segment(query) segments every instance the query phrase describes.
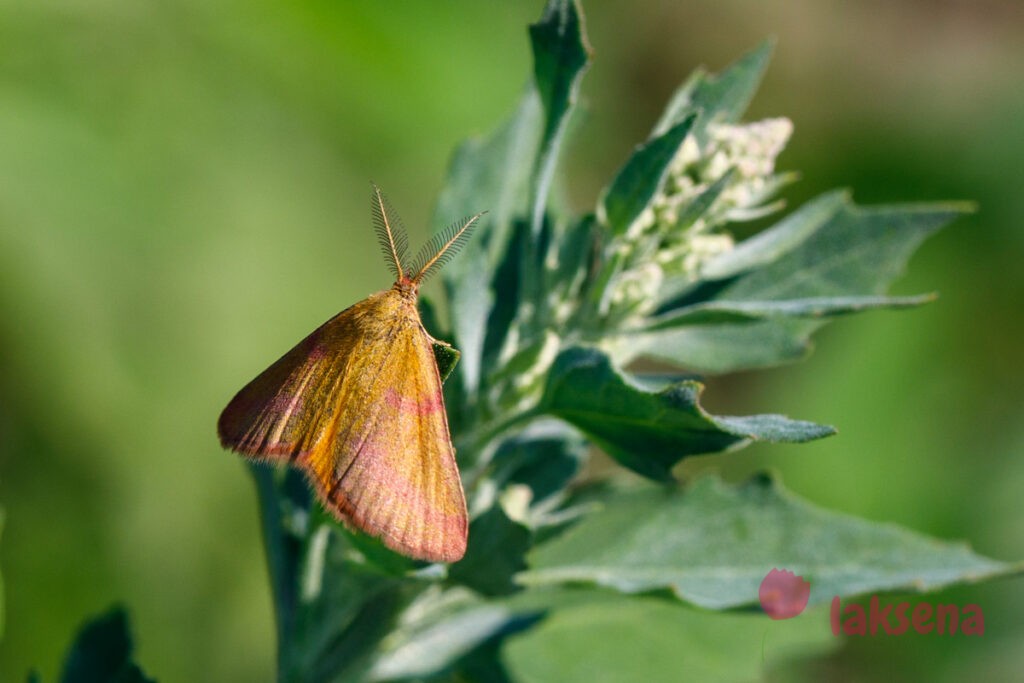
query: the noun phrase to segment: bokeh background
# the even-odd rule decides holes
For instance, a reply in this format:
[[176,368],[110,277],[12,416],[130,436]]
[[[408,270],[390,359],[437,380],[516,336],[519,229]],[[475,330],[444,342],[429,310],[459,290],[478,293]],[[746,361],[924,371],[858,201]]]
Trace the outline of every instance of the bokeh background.
[[[489,130],[512,109],[531,67],[524,25],[539,16],[542,2],[370,2],[235,0],[0,0],[0,502],[6,510],[0,562],[6,593],[6,627],[0,646],[0,681],[21,681],[31,666],[54,681],[65,646],[82,619],[120,601],[132,610],[142,666],[162,681],[272,681],[272,621],[252,486],[240,460],[218,448],[214,427],[219,410],[241,385],[320,322],[389,281],[373,240],[367,208],[370,179],[386,190],[417,240],[422,237],[451,151],[460,138]],[[797,131],[779,166],[803,173],[787,194],[791,207],[833,186],[852,186],[859,202],[974,199],[980,208],[924,245],[896,292],[940,291],[941,299],[923,309],[843,319],[817,335],[817,352],[801,365],[710,380],[706,401],[717,412],[779,412],[838,425],[839,436],[802,447],[759,445],[737,454],[692,461],[683,473],[713,466],[734,477],[770,465],[801,495],[825,506],[953,539],[969,539],[980,552],[1002,559],[1024,559],[1024,366],[1020,352],[1024,329],[1024,6],[1015,1],[698,0],[687,2],[586,2],[594,59],[566,163],[567,193],[584,210],[636,142],[644,138],[672,90],[700,63],[718,70],[768,36],[778,38],[775,58],[748,118],[789,115]],[[777,674],[780,680],[1017,680],[1024,665],[1024,583],[1017,579],[951,591],[930,600],[982,605],[987,627],[983,638],[918,637],[854,639],[827,660]]]

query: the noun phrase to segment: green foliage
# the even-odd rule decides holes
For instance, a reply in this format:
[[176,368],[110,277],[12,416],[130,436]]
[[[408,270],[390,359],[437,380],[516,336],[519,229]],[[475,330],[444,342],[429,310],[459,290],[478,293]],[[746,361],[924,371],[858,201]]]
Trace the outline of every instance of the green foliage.
[[671,469],[681,458],[694,454],[723,451],[756,440],[802,442],[834,434],[833,428],[773,415],[760,415],[748,417],[715,417],[703,410],[698,401],[703,385],[693,380],[678,381],[658,390],[649,390],[613,367],[606,355],[595,349],[574,347],[562,352],[550,368],[541,406],[543,410],[577,427],[624,466],[653,479],[672,481]]
[[628,228],[651,203],[657,193],[664,184],[671,163],[683,142],[691,132],[697,114],[692,114],[664,133],[637,147],[635,152],[611,183],[600,206],[604,223],[610,226],[618,234]]
[[[737,245],[729,224],[771,214],[780,208],[773,195],[792,178],[774,172],[774,159],[791,131],[787,120],[738,125],[771,52],[764,45],[718,76],[699,72],[679,89],[649,140],[639,145],[601,195],[593,214],[573,217],[549,200],[556,164],[589,55],[579,6],[568,0],[552,0],[531,32],[535,76],[511,119],[488,138],[466,142],[456,153],[436,211],[435,227],[489,207],[477,237],[444,273],[448,320],[442,323],[425,302],[425,323],[437,338],[450,339],[463,355],[444,385],[449,416],[473,518],[466,557],[450,567],[413,563],[325,518],[294,474],[255,468],[276,601],[281,681],[412,679],[457,674],[467,680],[673,679],[676,671],[705,672],[704,680],[749,680],[762,668],[757,646],[768,620],[759,615],[704,612],[754,605],[760,580],[776,565],[801,572],[813,582],[815,602],[878,590],[925,589],[1005,574],[1014,568],[910,532],[818,510],[763,477],[736,488],[710,477],[682,489],[673,484],[672,467],[687,456],[733,449],[757,440],[801,442],[833,434],[833,428],[771,414],[742,417],[713,416],[699,404],[704,385],[676,370],[649,377],[629,370],[636,359],[659,359],[679,368],[718,372],[781,363],[804,354],[811,334],[834,315],[923,304],[930,296],[888,297],[886,291],[920,241],[965,209],[959,206],[858,208],[841,192],[827,194]],[[651,483],[588,485],[577,478],[589,456],[587,440]],[[808,618],[768,644],[773,655],[815,653],[829,647],[825,626]]]
[[454,369],[458,362],[460,354],[457,349],[445,343],[435,341],[432,346],[439,373],[442,381],[446,381],[448,377]]
[[[653,597],[620,598],[594,593],[578,604],[561,607],[534,629],[509,639],[504,658],[513,680],[528,682],[593,683],[636,681],[674,683],[683,680],[722,682],[762,680],[764,669],[787,659],[825,653],[838,645],[821,613],[771,624],[770,633],[764,615],[703,611]],[[762,657],[762,642],[769,655]]]
[[[0,574],[0,640],[3,637],[5,620],[4,597],[4,586],[2,578]],[[3,508],[0,508],[0,537],[2,537],[3,527],[5,519],[5,513]]]
[[711,477],[702,478],[686,489],[645,487],[617,492],[602,499],[602,508],[556,539],[540,547],[528,557],[531,569],[520,575],[521,582],[532,586],[566,582],[595,584],[631,594],[666,589],[688,602],[712,610],[756,605],[766,567],[784,567],[811,581],[810,604],[828,602],[835,596],[892,591],[932,591],[964,580],[979,581],[1015,571],[1013,566],[979,556],[961,544],[941,543],[906,530],[821,510],[794,497],[769,477],[759,477],[734,487]]
[[[146,676],[133,659],[134,644],[131,637],[127,614],[123,609],[116,607],[84,623],[67,653],[60,679],[61,683],[153,683],[153,679]],[[37,677],[31,676],[30,681]]]
[[[754,610],[759,580],[773,567],[786,567],[810,579],[815,602],[884,590],[924,590],[997,576],[1017,569],[902,529],[818,510],[762,477],[737,487],[709,477],[682,488],[672,482],[672,468],[686,456],[736,449],[754,441],[801,442],[833,434],[833,428],[776,415],[714,416],[699,403],[704,385],[686,372],[716,373],[781,364],[806,354],[812,334],[832,317],[873,309],[917,306],[932,296],[890,297],[886,292],[920,242],[968,207],[956,205],[857,208],[843,191],[823,195],[738,244],[730,231],[737,222],[768,216],[782,208],[775,197],[793,176],[774,172],[774,160],[791,132],[787,120],[739,123],[769,61],[770,46],[757,48],[721,74],[698,72],[677,91],[647,140],[640,142],[584,216],[571,215],[557,202],[557,165],[590,55],[579,5],[571,0],[552,0],[529,33],[534,53],[533,77],[509,120],[488,137],[467,141],[456,151],[435,212],[435,229],[485,208],[490,211],[460,256],[443,270],[446,320],[424,299],[424,322],[433,335],[454,345],[436,345],[451,425],[473,518],[466,557],[450,567],[412,562],[328,519],[295,472],[254,467],[274,599],[280,681],[404,680],[451,676],[466,680],[678,680],[681,671],[696,680],[751,681],[765,666],[787,656],[820,653],[837,642],[813,614],[773,626],[764,659],[760,647],[769,621]],[[647,480],[638,484],[617,469],[606,481],[583,476],[592,444]],[[641,374],[637,360],[665,362],[658,376]],[[106,631],[112,643],[122,642],[130,645],[124,628]]]

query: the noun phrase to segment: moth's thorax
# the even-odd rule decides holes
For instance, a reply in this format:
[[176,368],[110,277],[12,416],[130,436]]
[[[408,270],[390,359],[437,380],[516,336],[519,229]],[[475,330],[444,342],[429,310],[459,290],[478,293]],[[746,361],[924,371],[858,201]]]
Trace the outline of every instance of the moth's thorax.
[[397,325],[412,324],[419,325],[418,298],[415,287],[401,286],[399,281],[390,289],[382,291],[366,299],[367,306],[364,312],[365,322],[371,328],[383,328]]

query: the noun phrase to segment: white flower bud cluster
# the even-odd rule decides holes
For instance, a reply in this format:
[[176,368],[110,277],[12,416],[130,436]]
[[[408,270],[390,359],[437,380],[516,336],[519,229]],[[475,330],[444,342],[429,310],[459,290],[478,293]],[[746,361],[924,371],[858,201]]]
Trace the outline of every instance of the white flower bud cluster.
[[[659,289],[667,278],[683,277],[695,281],[703,264],[715,256],[734,248],[734,239],[721,228],[728,222],[754,218],[775,210],[778,206],[764,203],[780,185],[781,176],[775,174],[776,158],[790,138],[794,127],[788,118],[774,118],[746,124],[710,124],[707,129],[707,140],[702,148],[693,134],[686,138],[672,161],[664,186],[652,203],[631,225],[619,244],[608,245],[621,259],[621,271],[611,280],[606,313],[620,320],[646,314],[655,303]],[[725,187],[711,205],[698,216],[685,214],[695,200],[729,172],[733,173]]]
[[715,155],[724,154],[726,164],[721,173],[731,164],[737,167],[741,176],[746,179],[761,178],[771,175],[774,171],[775,159],[788,142],[793,130],[792,122],[788,118],[780,117],[741,125],[713,124],[709,126],[708,131],[712,140],[711,145],[719,147]]
[[703,264],[720,254],[731,250],[734,245],[733,237],[726,233],[704,235],[696,234],[687,242],[688,250],[680,255],[682,270],[691,279],[695,278]]
[[709,146],[718,147],[710,159],[707,176],[712,180],[719,178],[730,168],[736,168],[736,177],[719,199],[714,209],[724,210],[725,219],[738,219],[742,215],[732,216],[734,209],[749,209],[755,207],[763,201],[775,184],[774,172],[776,158],[786,145],[793,131],[791,120],[784,118],[774,118],[739,126],[722,124],[709,126],[709,133],[712,139]]
[[664,274],[661,266],[656,261],[651,261],[622,272],[614,282],[614,288],[610,298],[611,309],[620,312],[638,313],[643,314],[648,312],[649,307],[653,306],[664,279]]
[[671,165],[663,193],[654,200],[658,223],[670,228],[676,225],[683,209],[732,169],[734,177],[712,206],[690,226],[685,226],[687,234],[705,232],[727,221],[741,219],[745,213],[756,207],[775,186],[778,179],[774,176],[775,160],[788,141],[793,129],[791,121],[785,118],[775,118],[742,125],[710,124],[707,130],[709,139],[702,151],[692,134],[685,140]]

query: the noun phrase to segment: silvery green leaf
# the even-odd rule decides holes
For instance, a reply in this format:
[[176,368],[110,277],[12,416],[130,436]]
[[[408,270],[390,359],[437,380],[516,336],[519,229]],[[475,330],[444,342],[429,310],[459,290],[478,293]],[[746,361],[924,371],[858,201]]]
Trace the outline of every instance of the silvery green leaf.
[[704,476],[685,488],[648,485],[606,496],[603,508],[528,555],[530,569],[517,577],[522,584],[535,587],[557,584],[592,584],[627,593],[667,590],[682,600],[707,609],[723,609],[757,605],[759,585],[772,568],[791,570],[811,582],[810,604],[828,603],[835,596],[848,597],[879,591],[929,591],[960,582],[974,582],[1021,572],[1021,567],[977,555],[962,543],[945,542],[899,527],[823,510],[795,496],[770,477],[759,476],[736,486],[712,476]]

